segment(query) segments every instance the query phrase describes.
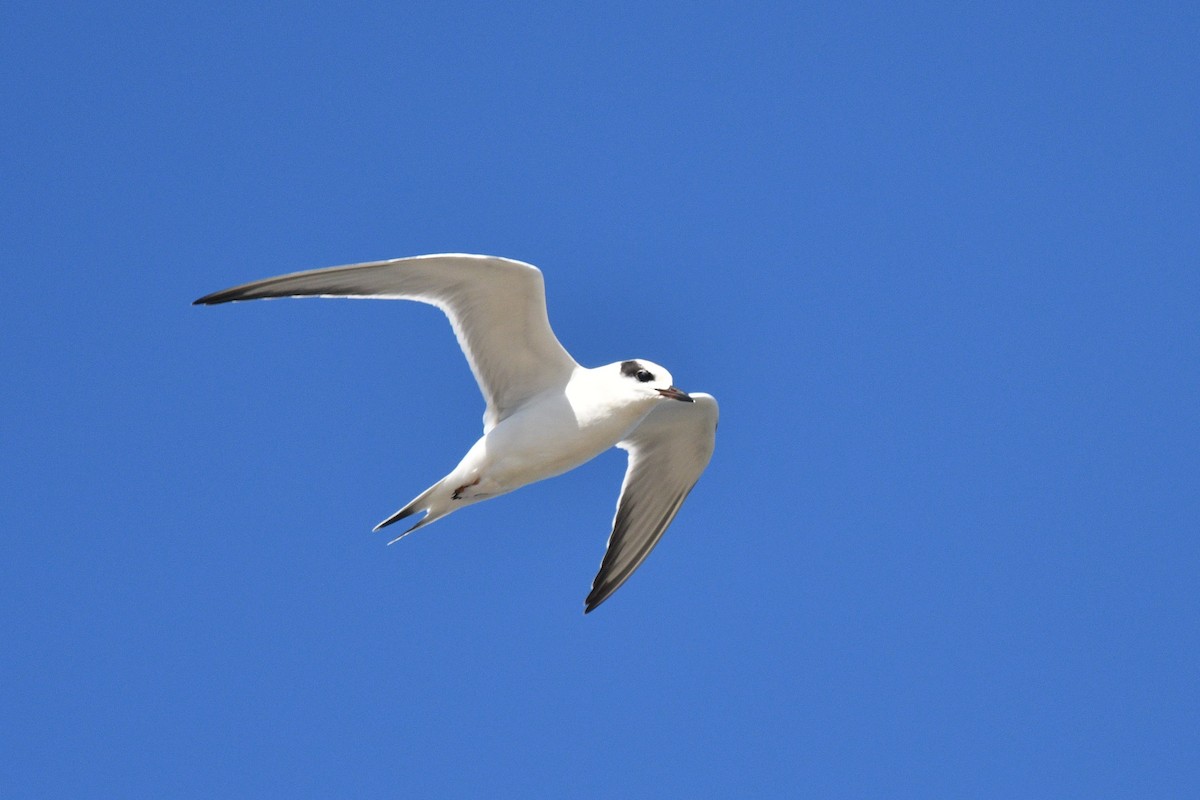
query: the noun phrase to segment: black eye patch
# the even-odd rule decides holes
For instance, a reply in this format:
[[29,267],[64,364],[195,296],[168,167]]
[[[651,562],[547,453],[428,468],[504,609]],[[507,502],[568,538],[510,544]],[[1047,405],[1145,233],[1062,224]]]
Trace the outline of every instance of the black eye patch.
[[637,360],[629,360],[621,363],[620,368],[621,372],[624,376],[636,378],[640,382],[648,382],[654,380],[655,376],[651,372],[647,370]]

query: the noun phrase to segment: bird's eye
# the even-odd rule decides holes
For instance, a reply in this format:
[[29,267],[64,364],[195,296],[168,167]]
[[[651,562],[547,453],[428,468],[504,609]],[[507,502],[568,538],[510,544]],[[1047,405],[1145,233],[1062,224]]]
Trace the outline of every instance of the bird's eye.
[[636,379],[640,382],[648,382],[652,380],[654,376],[648,371],[643,369],[637,371],[635,375]]

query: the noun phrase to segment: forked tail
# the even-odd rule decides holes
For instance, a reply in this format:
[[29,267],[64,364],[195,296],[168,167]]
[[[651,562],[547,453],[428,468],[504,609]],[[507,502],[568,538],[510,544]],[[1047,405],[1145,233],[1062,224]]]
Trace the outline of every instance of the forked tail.
[[448,508],[433,509],[431,500],[444,481],[440,481],[430,487],[401,509],[374,527],[373,531],[378,531],[397,522],[422,511],[428,512],[422,519],[399,536],[392,540],[388,544],[393,544],[414,531],[446,515],[452,509]]

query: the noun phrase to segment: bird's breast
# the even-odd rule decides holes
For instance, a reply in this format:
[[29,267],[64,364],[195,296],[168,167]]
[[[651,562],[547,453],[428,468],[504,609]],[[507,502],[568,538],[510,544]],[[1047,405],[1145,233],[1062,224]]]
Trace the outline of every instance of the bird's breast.
[[491,480],[510,491],[520,486],[560,474],[583,464],[616,444],[647,412],[634,408],[594,414],[571,403],[565,395],[556,395],[532,404],[497,424],[481,441],[485,463],[484,471]]

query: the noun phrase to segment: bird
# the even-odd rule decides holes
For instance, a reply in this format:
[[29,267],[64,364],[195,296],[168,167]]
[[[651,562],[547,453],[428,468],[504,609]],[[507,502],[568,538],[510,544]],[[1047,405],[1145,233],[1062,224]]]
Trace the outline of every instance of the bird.
[[626,359],[595,368],[581,367],[560,343],[549,324],[542,271],[531,264],[501,257],[467,254],[433,254],[315,269],[267,278],[205,295],[192,304],[211,305],[258,299],[307,296],[412,300],[436,306],[447,316],[486,403],[482,435],[452,471],[376,526],[377,531],[419,513],[424,515],[391,543],[462,508],[570,471],[615,446],[628,452],[627,466],[603,560],[584,603],[584,614],[592,612],[626,582],[659,541],[713,456],[719,405],[710,394],[680,391],[668,370],[646,359]]

